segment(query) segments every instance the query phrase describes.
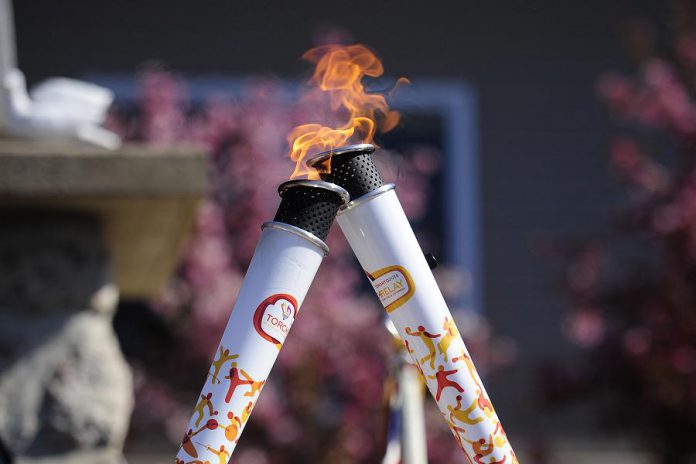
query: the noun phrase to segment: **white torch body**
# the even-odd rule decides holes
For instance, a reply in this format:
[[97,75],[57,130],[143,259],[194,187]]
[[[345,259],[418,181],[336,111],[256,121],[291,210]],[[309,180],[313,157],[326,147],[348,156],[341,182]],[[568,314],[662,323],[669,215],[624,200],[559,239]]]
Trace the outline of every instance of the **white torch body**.
[[441,412],[462,449],[472,462],[513,464],[517,461],[451,315],[392,185],[386,185],[352,201],[337,217],[338,223],[382,303],[387,311],[415,364],[420,370]]
[[199,462],[226,463],[235,447],[258,397],[326,252],[320,245],[302,236],[303,230],[280,223],[267,223],[264,228],[205,382],[182,444],[177,455],[177,463]]

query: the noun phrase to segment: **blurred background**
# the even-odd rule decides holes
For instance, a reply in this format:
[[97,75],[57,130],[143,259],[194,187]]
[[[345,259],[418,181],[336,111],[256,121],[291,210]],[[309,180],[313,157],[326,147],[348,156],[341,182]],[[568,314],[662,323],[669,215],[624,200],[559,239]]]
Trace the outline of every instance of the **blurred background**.
[[[115,95],[104,125],[126,143],[110,155],[116,164],[79,165],[99,151],[60,142],[18,142],[8,135],[0,144],[0,175],[3,234],[0,305],[7,334],[0,369],[0,437],[10,451],[51,462],[49,454],[123,442],[128,463],[170,462],[183,432],[264,222],[271,218],[279,200],[274,189],[292,172],[285,139],[290,128],[311,118],[314,108],[301,98],[312,68],[299,57],[312,46],[336,42],[366,44],[382,58],[386,77],[367,84],[374,91],[390,89],[401,75],[412,81],[392,94],[389,103],[403,114],[398,128],[375,139],[381,147],[376,158],[388,181],[394,181],[423,248],[439,258],[436,273],[512,443],[524,463],[692,463],[696,425],[696,104],[696,1],[351,2],[342,4],[313,1],[200,2],[168,1],[15,1],[16,63],[30,87],[52,76],[67,76],[107,87]],[[327,257],[234,456],[239,464],[330,463],[378,463],[384,451],[384,388],[392,357],[390,337],[382,327],[382,312],[340,232],[332,231]],[[112,442],[107,431],[76,438],[61,428],[44,432],[35,424],[56,416],[56,406],[37,399],[29,409],[36,419],[18,425],[4,376],[12,376],[54,334],[46,328],[17,350],[11,334],[41,326],[41,309],[27,321],[35,289],[56,287],[28,264],[48,240],[35,230],[65,230],[72,247],[79,248],[94,226],[107,236],[101,253],[112,254],[121,296],[112,324],[128,368],[117,376],[134,395],[112,404],[127,412]],[[431,464],[466,462],[432,402],[426,399]],[[44,190],[65,167],[54,167],[54,152],[67,159],[75,182]],[[35,177],[37,195],[24,188],[23,176]],[[17,287],[29,274],[45,286]],[[68,221],[66,214],[44,216],[55,209],[82,214]]]

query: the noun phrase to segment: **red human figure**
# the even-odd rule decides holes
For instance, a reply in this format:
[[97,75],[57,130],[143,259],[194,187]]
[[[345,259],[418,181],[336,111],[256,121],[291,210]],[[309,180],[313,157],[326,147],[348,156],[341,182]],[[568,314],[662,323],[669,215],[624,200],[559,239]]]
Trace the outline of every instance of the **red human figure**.
[[[235,391],[238,386],[245,385],[250,385],[254,383],[245,371],[241,369],[237,369],[237,364],[232,362],[232,367],[230,370],[230,374],[224,378],[230,380],[228,391],[225,400],[226,404],[230,402]],[[250,380],[242,380],[239,375],[240,371],[245,378]]]
[[443,390],[448,387],[455,388],[458,392],[463,393],[464,389],[456,382],[447,377],[454,374],[459,370],[457,369],[445,371],[443,365],[440,365],[437,372],[433,375],[428,375],[428,378],[435,379],[437,383],[436,401],[439,401]]
[[435,358],[437,354],[433,339],[440,337],[440,334],[432,334],[426,331],[424,325],[418,326],[418,331],[412,331],[412,329],[408,327],[404,328],[407,334],[413,336],[418,336],[429,351],[429,354],[423,357],[420,361],[422,365],[426,360],[430,359],[430,368],[434,369]]

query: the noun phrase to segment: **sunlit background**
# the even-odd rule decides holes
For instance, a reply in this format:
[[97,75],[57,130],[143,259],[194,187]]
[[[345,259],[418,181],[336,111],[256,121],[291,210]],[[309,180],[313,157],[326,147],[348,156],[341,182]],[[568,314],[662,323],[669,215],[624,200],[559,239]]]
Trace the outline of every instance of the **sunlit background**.
[[[181,150],[204,154],[207,180],[191,222],[194,229],[177,248],[175,271],[156,292],[123,292],[113,323],[121,349],[133,372],[134,408],[124,450],[128,463],[149,464],[172,461],[260,233],[260,225],[271,218],[279,202],[275,188],[293,172],[285,136],[292,127],[311,119],[318,109],[302,99],[312,66],[299,58],[308,48],[327,43],[365,43],[384,61],[385,77],[365,83],[371,91],[388,91],[402,75],[412,82],[390,93],[389,104],[403,115],[395,130],[377,136],[376,162],[397,190],[424,250],[435,254],[440,264],[435,272],[520,461],[529,464],[689,463],[696,446],[696,175],[696,2],[684,1],[331,2],[39,1],[14,1],[17,63],[30,85],[56,75],[80,78],[109,88],[116,94],[105,126],[124,138],[134,158],[140,150]],[[339,230],[333,230],[328,242],[331,248],[232,459],[238,464],[379,463],[385,452],[385,390],[393,354],[380,306]],[[430,463],[467,463],[430,398],[425,399]],[[13,450],[12,435],[12,417],[0,419],[0,438]],[[11,349],[0,364],[0,382],[14,364]],[[10,274],[15,262],[0,253],[0,270]],[[3,188],[2,206],[17,206]],[[150,235],[146,244],[157,248],[161,235]],[[65,451],[80,447],[65,440]]]

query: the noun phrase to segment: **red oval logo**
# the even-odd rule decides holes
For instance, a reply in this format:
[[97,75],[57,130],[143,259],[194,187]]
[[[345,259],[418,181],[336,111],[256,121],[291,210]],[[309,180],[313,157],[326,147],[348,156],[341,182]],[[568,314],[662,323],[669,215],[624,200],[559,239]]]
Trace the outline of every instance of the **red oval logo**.
[[258,334],[266,340],[274,344],[280,349],[296,317],[298,309],[298,305],[296,299],[290,295],[286,294],[274,294],[263,300],[256,310],[253,319],[255,328]]

